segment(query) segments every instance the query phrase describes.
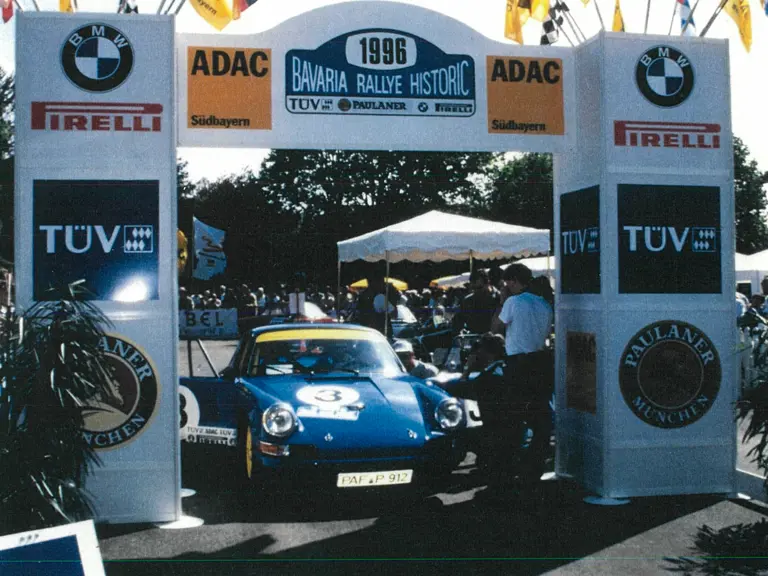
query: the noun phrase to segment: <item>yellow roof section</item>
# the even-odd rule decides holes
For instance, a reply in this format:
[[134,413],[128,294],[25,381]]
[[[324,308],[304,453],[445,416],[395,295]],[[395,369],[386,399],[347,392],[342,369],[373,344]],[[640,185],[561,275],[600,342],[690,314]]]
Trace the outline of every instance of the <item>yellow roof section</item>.
[[256,343],[275,341],[285,341],[314,339],[337,340],[382,340],[384,337],[382,335],[364,330],[348,329],[305,328],[299,329],[277,330],[259,334],[256,339]]

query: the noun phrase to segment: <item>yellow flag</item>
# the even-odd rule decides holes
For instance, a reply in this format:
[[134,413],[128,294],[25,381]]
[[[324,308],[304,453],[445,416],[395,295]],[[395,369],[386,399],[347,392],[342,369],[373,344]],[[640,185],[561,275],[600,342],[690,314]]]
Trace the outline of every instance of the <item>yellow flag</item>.
[[59,0],[59,11],[62,12],[66,12],[73,13],[74,11],[72,3],[72,0]]
[[227,0],[189,0],[190,3],[200,16],[219,31],[225,28],[233,20],[232,10]]
[[724,9],[732,18],[738,26],[741,39],[745,49],[749,52],[751,47],[752,39],[751,14],[748,0],[727,0]]
[[587,6],[590,0],[582,0],[584,6]]
[[505,23],[505,29],[504,33],[505,37],[517,42],[522,45],[523,41],[522,24],[520,14],[520,9],[518,4],[518,0],[507,0]]
[[620,0],[616,0],[613,22],[612,29],[613,32],[624,32],[625,28],[620,6]]
[[547,17],[549,13],[550,7],[550,0],[532,0],[530,9],[531,17],[538,21],[543,22]]

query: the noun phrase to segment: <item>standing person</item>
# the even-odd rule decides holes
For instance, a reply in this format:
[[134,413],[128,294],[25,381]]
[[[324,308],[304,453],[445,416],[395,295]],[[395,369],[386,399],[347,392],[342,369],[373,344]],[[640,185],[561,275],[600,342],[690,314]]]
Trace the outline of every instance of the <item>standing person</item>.
[[533,435],[521,473],[532,479],[538,479],[542,474],[545,455],[548,448],[551,428],[549,405],[554,385],[554,359],[551,350],[546,349],[547,339],[551,332],[553,317],[552,307],[546,299],[534,293],[531,289],[547,294],[539,282],[533,282],[532,270],[521,264],[512,264],[504,272],[505,288],[510,295],[506,300],[498,317],[494,321],[494,331],[505,333],[505,350],[507,354],[505,374],[507,385],[499,401],[512,406],[514,423],[509,428],[509,442],[512,447],[522,445],[524,430],[531,428]]
[[490,283],[487,272],[483,270],[474,270],[470,276],[470,284],[473,291],[461,301],[460,311],[454,318],[453,324],[454,330],[458,331],[465,328],[474,334],[482,334],[489,331],[494,314],[500,303],[500,294]]

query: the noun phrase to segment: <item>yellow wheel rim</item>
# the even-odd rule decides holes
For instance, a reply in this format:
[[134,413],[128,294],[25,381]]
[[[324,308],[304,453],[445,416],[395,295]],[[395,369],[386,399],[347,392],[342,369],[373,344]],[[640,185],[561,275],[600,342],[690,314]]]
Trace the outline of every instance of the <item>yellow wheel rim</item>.
[[246,429],[245,449],[246,467],[247,477],[250,479],[252,476],[253,463],[252,460],[252,447],[253,445],[252,432],[249,424]]

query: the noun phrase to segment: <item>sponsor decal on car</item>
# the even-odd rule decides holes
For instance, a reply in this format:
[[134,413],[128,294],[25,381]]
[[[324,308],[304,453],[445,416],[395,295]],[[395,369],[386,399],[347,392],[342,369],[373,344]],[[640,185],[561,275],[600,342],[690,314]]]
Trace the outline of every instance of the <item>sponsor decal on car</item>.
[[82,90],[93,93],[102,93],[114,90],[125,82],[133,69],[134,53],[129,39],[119,30],[109,25],[98,23],[90,23],[75,30],[68,35],[61,49],[60,58],[62,68],[66,77],[76,86]]
[[614,142],[616,146],[701,149],[720,149],[721,124],[709,123],[665,122],[631,121],[614,121]]
[[694,72],[691,62],[681,51],[669,46],[662,45],[647,49],[639,59],[635,68],[635,75],[637,86],[644,97],[654,105],[665,108],[675,107],[685,102],[692,92],[694,87]]
[[35,130],[58,131],[93,131],[116,132],[161,132],[163,105],[155,103],[103,103],[81,102],[31,102],[31,128]]
[[96,450],[113,449],[132,442],[148,427],[159,406],[160,392],[160,385],[156,369],[150,357],[138,345],[121,336],[109,334],[102,336],[99,344],[108,359],[107,369],[111,375],[107,392],[96,394],[89,398],[83,411],[83,436],[89,445]]
[[256,338],[256,343],[275,341],[284,341],[322,339],[327,340],[371,340],[384,341],[384,337],[380,334],[370,332],[366,330],[346,329],[310,329],[282,330],[276,330],[259,334]]
[[688,323],[672,320],[663,320],[646,326],[630,339],[621,356],[619,374],[621,391],[627,405],[633,413],[645,423],[660,428],[679,428],[691,425],[699,420],[710,410],[719,392],[721,380],[721,366],[718,352],[712,341],[702,330]]

